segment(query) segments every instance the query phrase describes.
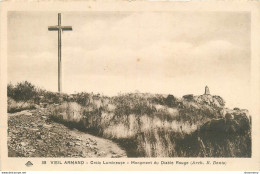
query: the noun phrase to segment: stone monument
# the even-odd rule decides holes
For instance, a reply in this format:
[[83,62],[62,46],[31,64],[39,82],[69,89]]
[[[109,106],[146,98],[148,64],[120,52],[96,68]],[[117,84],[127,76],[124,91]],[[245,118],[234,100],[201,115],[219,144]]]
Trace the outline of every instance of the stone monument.
[[210,92],[208,86],[205,87],[205,91],[204,95],[210,95]]

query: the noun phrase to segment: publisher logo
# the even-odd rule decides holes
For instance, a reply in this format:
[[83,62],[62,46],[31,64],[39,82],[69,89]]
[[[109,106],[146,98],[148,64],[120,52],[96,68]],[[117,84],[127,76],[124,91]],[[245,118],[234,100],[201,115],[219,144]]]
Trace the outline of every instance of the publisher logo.
[[33,165],[31,161],[28,161],[25,165],[28,167],[32,166]]

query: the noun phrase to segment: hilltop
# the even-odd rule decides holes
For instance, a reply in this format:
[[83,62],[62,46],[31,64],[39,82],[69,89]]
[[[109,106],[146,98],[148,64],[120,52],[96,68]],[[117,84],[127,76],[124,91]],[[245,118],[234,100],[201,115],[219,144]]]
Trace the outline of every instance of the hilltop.
[[62,124],[69,128],[74,129],[111,140],[119,144],[126,152],[128,157],[171,157],[175,156],[182,157],[251,157],[251,117],[247,110],[237,108],[231,109],[225,108],[225,101],[220,96],[212,95],[206,89],[204,94],[196,96],[191,94],[178,98],[171,94],[167,95],[143,93],[135,93],[121,94],[111,97],[90,93],[80,93],[71,95],[55,93],[40,89],[27,82],[20,83],[15,86],[8,85],[8,112],[17,112],[26,109],[33,110],[43,108],[48,110],[47,118],[55,123]]

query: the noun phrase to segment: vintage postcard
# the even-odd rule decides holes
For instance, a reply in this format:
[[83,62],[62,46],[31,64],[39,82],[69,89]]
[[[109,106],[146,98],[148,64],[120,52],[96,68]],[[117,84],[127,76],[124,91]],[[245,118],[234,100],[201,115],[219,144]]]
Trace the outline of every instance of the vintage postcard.
[[260,166],[259,136],[260,62],[260,2],[243,1],[182,2],[164,1],[110,1],[106,2],[96,1],[36,1],[12,2],[1,2],[1,110],[1,170],[17,170],[21,171],[38,170],[159,170],[223,170],[258,171]]

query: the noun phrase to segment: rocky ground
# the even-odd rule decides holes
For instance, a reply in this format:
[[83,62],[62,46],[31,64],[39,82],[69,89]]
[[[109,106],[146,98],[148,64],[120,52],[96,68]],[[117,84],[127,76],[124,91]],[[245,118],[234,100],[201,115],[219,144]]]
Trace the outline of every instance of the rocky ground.
[[111,141],[102,138],[96,137],[85,132],[81,132],[75,129],[70,129],[63,125],[52,121],[48,118],[49,112],[47,108],[39,108],[34,110],[28,111],[28,110],[8,115],[8,153],[9,157],[106,157],[111,158],[126,157],[125,151],[120,148],[117,144]]

